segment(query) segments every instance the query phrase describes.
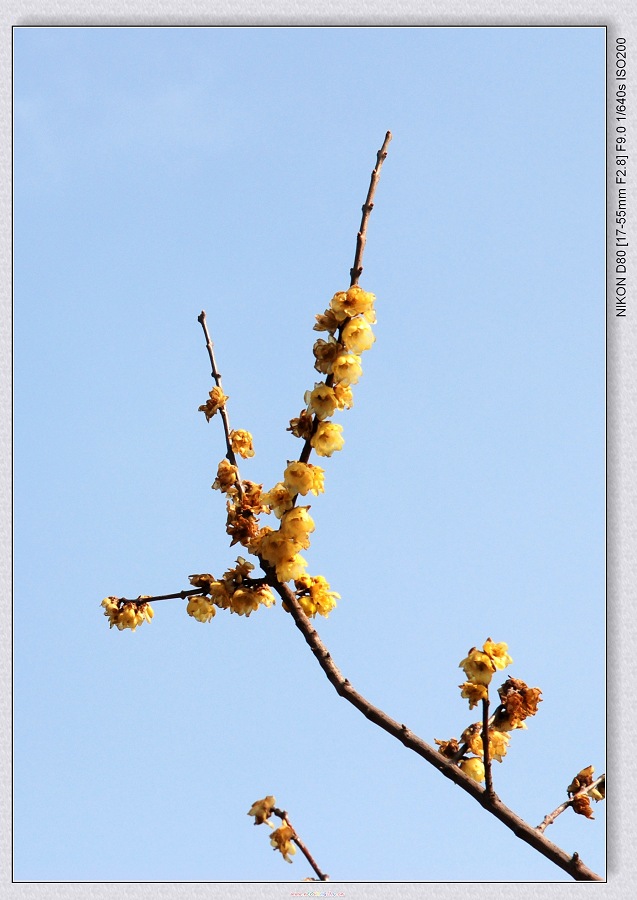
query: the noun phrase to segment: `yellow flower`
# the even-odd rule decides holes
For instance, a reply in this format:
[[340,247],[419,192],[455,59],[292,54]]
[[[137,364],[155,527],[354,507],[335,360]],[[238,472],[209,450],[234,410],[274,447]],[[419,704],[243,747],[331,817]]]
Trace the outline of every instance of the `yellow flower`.
[[215,608],[211,601],[206,597],[200,596],[194,596],[189,599],[186,610],[189,616],[195,618],[198,622],[205,623],[209,622],[216,614]]
[[492,758],[502,763],[502,758],[506,755],[510,738],[508,734],[499,731],[493,728],[489,728],[489,751]]
[[290,420],[290,427],[285,430],[289,431],[295,436],[305,440],[309,439],[312,433],[313,417],[307,410],[302,410],[299,415],[300,416]]
[[317,371],[324,374],[330,374],[332,371],[332,365],[334,360],[343,350],[343,346],[331,336],[327,341],[320,339],[316,341],[313,348],[313,352],[316,360],[314,366]]
[[360,355],[344,352],[335,357],[332,364],[332,374],[337,383],[340,383],[346,386],[357,383],[362,375],[362,367]]
[[605,799],[605,778],[603,778],[596,786],[592,788],[586,793],[591,797],[597,802],[601,800]]
[[224,581],[215,581],[210,586],[210,597],[215,606],[221,609],[226,609],[230,607],[233,590],[232,586],[228,587]]
[[475,757],[462,760],[459,765],[462,771],[468,776],[477,782],[483,782],[485,778],[485,770],[484,763],[479,759]]
[[254,590],[243,588],[238,588],[233,592],[229,606],[231,613],[248,616],[259,607],[259,598]]
[[496,669],[502,670],[507,666],[514,662],[507,651],[508,647],[506,643],[494,643],[489,637],[483,646],[484,652],[490,657]]
[[304,397],[305,402],[308,406],[310,411],[314,413],[319,420],[323,420],[333,415],[337,405],[336,397],[333,388],[322,382],[316,383],[313,391],[306,391]]
[[232,430],[229,436],[232,450],[243,458],[250,458],[254,456],[254,452],[251,433],[245,430],[239,430]]
[[330,457],[332,453],[341,449],[344,444],[344,439],[342,436],[342,426],[329,422],[321,422],[316,432],[311,440],[311,445],[319,456],[326,457]]
[[279,482],[268,492],[262,495],[262,502],[268,506],[275,513],[276,517],[280,519],[285,512],[293,507],[293,496],[283,482]]
[[133,631],[145,622],[150,622],[154,616],[154,612],[150,604],[143,602],[144,596],[140,595],[137,601],[129,601],[120,606],[120,600],[115,597],[106,597],[101,604],[104,608],[104,615],[108,617],[110,628],[115,627],[119,630],[129,629]]
[[337,402],[337,408],[341,410],[346,408],[351,409],[354,403],[353,394],[351,387],[340,382],[339,382],[334,385],[333,391]]
[[281,525],[280,530],[282,534],[296,542],[302,548],[307,549],[310,545],[310,541],[308,535],[315,530],[315,524],[308,512],[309,507],[295,507],[284,514],[281,520]]
[[300,545],[292,538],[288,535],[283,534],[280,530],[276,531],[268,530],[264,533],[258,543],[258,554],[269,563],[276,566],[286,560],[292,559],[298,550]]
[[375,340],[370,324],[364,316],[358,316],[349,320],[344,327],[341,336],[342,341],[346,349],[354,353],[359,354],[371,348]]
[[229,399],[219,387],[214,387],[209,393],[209,400],[203,405],[198,408],[198,411],[203,411],[205,414],[208,422],[215,415],[218,410],[224,406],[225,402]]
[[459,667],[463,668],[467,677],[468,681],[478,684],[487,685],[489,684],[496,669],[494,662],[489,655],[474,648],[472,648],[467,657],[460,662]]
[[458,740],[455,737],[447,741],[443,741],[436,739],[433,740],[438,746],[438,752],[447,758],[451,758],[457,754],[460,748]]
[[326,331],[333,334],[337,331],[340,323],[336,315],[332,309],[326,309],[324,313],[316,316],[316,323],[313,327],[315,331]]
[[481,734],[481,729],[482,727],[480,723],[475,723],[466,728],[461,735],[460,742],[467,744],[468,749],[475,755],[482,758],[483,754],[483,744]]
[[469,700],[469,708],[472,709],[477,706],[480,701],[488,698],[488,690],[486,686],[481,684],[476,684],[472,682],[466,682],[459,686],[461,689],[461,697],[465,699]]
[[296,854],[296,847],[292,844],[292,840],[295,835],[294,831],[288,824],[284,824],[272,832],[270,843],[275,850],[279,850],[287,862],[292,863],[290,856]]
[[363,314],[367,316],[373,313],[373,306],[375,299],[375,295],[365,291],[358,285],[354,285],[345,292],[339,292],[335,294],[330,302],[330,307],[334,312],[336,316],[352,317],[359,314]]
[[101,601],[101,605],[104,609],[104,615],[108,617],[109,621],[109,627],[111,628],[116,625],[119,614],[119,598],[110,596]]
[[[489,751],[491,759],[501,762],[507,751],[510,738],[508,734],[504,734],[490,727],[489,730]],[[466,743],[470,751],[477,756],[482,759],[483,755],[482,724],[477,723],[465,729],[461,737],[461,742]]]
[[293,461],[288,463],[284,473],[284,483],[290,494],[293,496],[300,494],[304,496],[308,493],[311,492],[318,496],[319,493],[324,491],[324,470],[320,467],[298,461]]
[[217,473],[217,477],[212,486],[212,489],[219,490],[223,493],[228,493],[233,487],[237,480],[238,472],[237,467],[232,465],[225,457],[219,464]]
[[272,811],[276,804],[275,796],[270,795],[253,803],[250,810],[247,814],[255,817],[254,825],[262,824],[265,822],[272,827],[271,823],[267,821],[272,814]]
[[299,601],[306,615],[310,618],[314,618],[316,614],[327,617],[332,609],[336,607],[336,600],[341,598],[339,594],[330,590],[330,585],[323,576],[311,576],[305,575],[295,580],[295,585]]
[[298,552],[291,557],[280,561],[275,566],[277,577],[282,583],[299,578],[303,575],[307,566],[307,562]]

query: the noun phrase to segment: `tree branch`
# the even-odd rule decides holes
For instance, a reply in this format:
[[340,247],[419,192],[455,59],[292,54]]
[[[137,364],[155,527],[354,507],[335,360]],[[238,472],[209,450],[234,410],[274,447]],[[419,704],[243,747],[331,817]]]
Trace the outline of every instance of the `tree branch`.
[[279,583],[272,569],[262,563],[269,577],[269,583],[282,599],[326,676],[338,694],[349,702],[371,721],[400,741],[406,747],[416,753],[469,794],[482,806],[509,828],[516,836],[527,843],[578,881],[604,881],[601,877],[584,865],[577,853],[570,855],[547,839],[544,835],[511,810],[498,797],[490,798],[486,790],[460,770],[458,766],[443,756],[407,728],[373,705],[352,687],[348,679],[344,678],[310,621],[303,611],[294,593],[288,585]]

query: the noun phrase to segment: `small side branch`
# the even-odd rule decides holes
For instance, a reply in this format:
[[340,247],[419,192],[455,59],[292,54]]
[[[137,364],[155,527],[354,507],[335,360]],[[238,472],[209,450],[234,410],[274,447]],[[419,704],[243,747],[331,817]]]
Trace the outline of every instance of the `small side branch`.
[[545,817],[541,824],[537,826],[536,830],[541,833],[550,825],[554,823],[557,818],[567,809],[572,806],[577,797],[589,794],[592,790],[605,781],[605,774],[603,774],[590,784],[583,788]]
[[329,881],[329,876],[321,871],[306,845],[298,836],[296,830],[290,821],[286,811],[273,808],[272,812],[288,825],[293,830],[294,834],[292,838],[293,843],[299,848],[318,877],[318,880],[324,882]]
[[374,205],[373,200],[380,175],[382,165],[387,156],[387,149],[393,135],[388,130],[381,148],[378,152],[376,165],[372,172],[370,184],[365,202],[362,207],[362,215],[360,227],[357,235],[356,252],[353,266],[350,272],[351,279],[350,286],[357,284],[363,269],[362,263],[366,240],[368,221]]
[[145,604],[163,600],[178,599],[186,599],[195,596],[204,594],[201,588],[194,588],[164,595],[160,595],[144,597],[140,597],[132,599],[122,598],[118,598],[121,604],[129,603],[138,604]]
[[[214,346],[211,340],[208,330],[205,311],[202,311],[197,318],[202,327],[206,341],[206,345],[211,365],[211,374],[216,386],[222,390],[221,376],[218,371],[214,354]],[[231,445],[229,420],[225,404],[219,410],[223,425],[227,452],[226,456],[230,463],[238,469],[237,459]],[[239,496],[243,496],[243,491],[240,478],[238,476],[236,484]]]

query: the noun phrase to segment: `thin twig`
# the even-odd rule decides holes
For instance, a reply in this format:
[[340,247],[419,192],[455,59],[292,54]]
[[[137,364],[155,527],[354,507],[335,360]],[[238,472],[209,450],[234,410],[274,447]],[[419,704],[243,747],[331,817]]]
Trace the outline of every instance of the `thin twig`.
[[570,855],[549,840],[510,809],[498,798],[490,798],[485,789],[467,775],[457,766],[417,736],[404,725],[394,720],[356,691],[335,665],[330,654],[310,621],[303,611],[296,596],[289,586],[278,581],[271,567],[262,562],[264,569],[268,575],[270,584],[282,599],[326,676],[338,694],[349,702],[371,721],[393,736],[411,750],[423,758],[465,791],[520,838],[578,881],[602,881],[603,879],[584,864],[577,854]]
[[356,252],[353,266],[350,272],[351,279],[350,286],[357,284],[363,269],[362,261],[365,247],[368,221],[374,205],[373,200],[379,179],[382,165],[387,156],[387,149],[393,135],[388,130],[381,148],[378,152],[376,165],[371,175],[370,184],[365,202],[362,207],[362,216],[360,228],[357,237]]
[[205,595],[201,588],[194,588],[175,593],[131,599],[123,598],[117,598],[121,604],[126,603],[132,603],[141,604],[173,599],[184,599],[198,595]]
[[489,739],[489,700],[488,696],[482,700],[483,715],[482,730],[483,754],[483,759],[485,770],[485,790],[488,797],[493,801],[496,797],[493,786]]
[[536,829],[539,832],[543,832],[550,825],[570,806],[572,806],[575,799],[580,796],[588,794],[594,788],[598,786],[601,782],[605,780],[605,774],[604,773],[589,785],[582,788],[569,799],[556,808],[553,812],[547,815],[542,822]]
[[286,811],[273,808],[272,812],[288,825],[294,833],[292,840],[302,852],[318,877],[319,881],[325,882],[329,880],[329,876],[321,871],[308,849],[298,836],[296,830],[290,821]]
[[[239,497],[243,497],[243,490],[241,480],[238,473],[238,465],[236,457],[231,445],[229,420],[225,404],[218,409],[222,419],[225,437],[227,451],[226,456],[229,461],[237,470],[237,477],[236,486]],[[214,355],[214,348],[208,331],[205,311],[202,310],[196,320],[201,324],[206,340],[206,345],[211,365],[211,374],[218,388],[223,391],[221,380],[221,376],[218,371]]]

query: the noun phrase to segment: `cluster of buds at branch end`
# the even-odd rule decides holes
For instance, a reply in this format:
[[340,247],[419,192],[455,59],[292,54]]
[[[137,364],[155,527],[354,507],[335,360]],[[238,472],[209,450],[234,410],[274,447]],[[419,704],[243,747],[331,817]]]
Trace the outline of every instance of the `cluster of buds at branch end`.
[[110,628],[116,627],[120,630],[129,629],[133,631],[145,622],[150,622],[155,614],[149,603],[144,602],[147,596],[140,595],[137,600],[125,601],[120,598],[110,596],[104,599],[101,604],[104,609],[104,614],[108,619]]
[[591,798],[598,802],[605,799],[605,777],[600,778],[594,784],[594,767],[590,765],[579,772],[568,787],[567,792],[571,798],[571,804],[575,813],[590,819],[594,819],[590,802]]

